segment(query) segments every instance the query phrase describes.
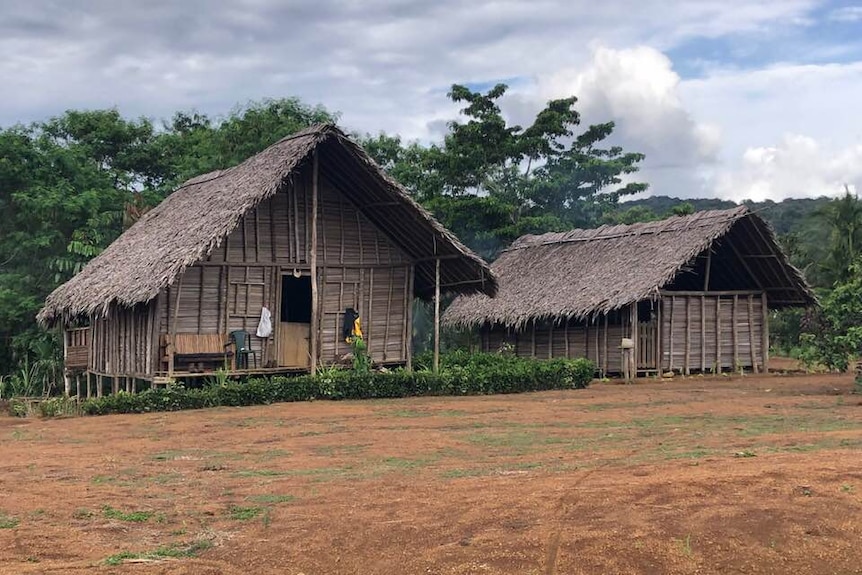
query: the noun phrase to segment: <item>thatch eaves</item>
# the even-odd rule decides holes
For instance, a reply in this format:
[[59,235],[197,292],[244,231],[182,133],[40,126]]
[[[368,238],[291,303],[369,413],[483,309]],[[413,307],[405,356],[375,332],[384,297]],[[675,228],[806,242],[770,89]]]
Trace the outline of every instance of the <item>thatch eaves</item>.
[[316,125],[284,139],[234,167],[198,176],[186,182],[124,233],[80,272],[49,295],[37,318],[44,326],[60,319],[103,315],[111,305],[130,306],[150,301],[165,287],[172,284],[187,267],[208,257],[237,226],[245,214],[289,184],[317,149],[321,168],[347,198],[374,224],[416,262],[415,293],[423,298],[434,293],[435,257],[441,257],[441,282],[444,292],[495,294],[496,281],[487,264],[440,224],[370,158],[363,149],[334,125]]
[[536,320],[584,319],[617,310],[638,301],[656,299],[663,288],[702,290],[695,270],[703,269],[706,253],[713,252],[711,289],[761,289],[766,291],[770,308],[814,304],[815,298],[800,271],[791,265],[782,251],[770,226],[759,216],[742,206],[729,210],[706,211],[656,222],[600,227],[596,229],[522,236],[491,265],[501,285],[494,299],[480,295],[462,296],[456,299],[442,318],[447,326],[475,327],[486,323],[517,327]]

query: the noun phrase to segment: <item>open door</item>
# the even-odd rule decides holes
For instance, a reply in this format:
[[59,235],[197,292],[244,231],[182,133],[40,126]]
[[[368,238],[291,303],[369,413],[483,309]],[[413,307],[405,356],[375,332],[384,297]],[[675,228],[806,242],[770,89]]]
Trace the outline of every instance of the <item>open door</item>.
[[657,371],[658,367],[658,332],[657,309],[658,303],[645,301],[638,303],[638,322],[636,334],[637,340],[637,370],[645,372]]
[[281,285],[281,315],[279,325],[278,363],[279,367],[304,368],[310,368],[310,336],[312,303],[311,299],[311,278],[307,274],[296,277],[292,275],[283,275]]

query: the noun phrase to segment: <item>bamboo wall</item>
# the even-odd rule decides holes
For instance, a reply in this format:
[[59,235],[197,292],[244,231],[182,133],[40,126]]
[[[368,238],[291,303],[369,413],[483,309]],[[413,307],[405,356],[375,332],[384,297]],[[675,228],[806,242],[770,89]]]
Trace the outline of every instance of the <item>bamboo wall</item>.
[[496,351],[509,345],[518,356],[544,358],[587,358],[595,363],[599,372],[613,374],[622,372],[621,338],[637,335],[638,372],[655,372],[656,356],[660,357],[661,370],[673,370],[684,373],[747,369],[762,371],[768,363],[768,307],[762,292],[668,292],[663,294],[656,310],[659,319],[641,317],[636,332],[632,330],[629,312],[611,314],[606,324],[604,315],[591,322],[531,323],[521,330],[511,330],[499,327],[484,328],[481,332],[483,351]]
[[564,323],[536,322],[529,324],[521,330],[510,330],[500,327],[486,328],[481,331],[483,351],[496,351],[505,346],[511,346],[515,354],[522,357],[553,358],[587,358],[594,362],[599,373],[620,373],[622,369],[622,353],[619,347],[622,338],[631,331],[623,316],[612,314],[610,318],[602,316],[590,322],[570,321]]
[[[252,348],[257,350],[261,365],[273,364],[277,357],[282,275],[297,272],[307,276],[310,272],[311,220],[311,169],[305,169],[291,185],[245,215],[234,232],[205,260],[187,269],[181,279],[160,293],[159,333],[226,334],[234,330],[246,330],[252,337]],[[370,355],[376,363],[398,363],[406,361],[409,351],[408,307],[412,301],[412,265],[411,260],[333,187],[321,169],[318,191],[318,235],[317,275],[319,290],[319,316],[318,353],[322,365],[334,363],[350,350],[341,335],[344,308],[351,307],[359,311]],[[272,311],[274,336],[263,341],[255,336],[263,305]]]
[[89,370],[99,374],[130,377],[148,377],[154,372],[158,361],[158,324],[156,310],[159,302],[151,302],[150,305],[139,305],[132,308],[120,308],[112,305],[104,319],[91,319]]
[[666,293],[662,296],[661,317],[661,340],[660,344],[662,370],[675,370],[687,373],[694,371],[735,370],[746,368],[761,370],[768,361],[768,331],[765,296],[758,292],[711,292],[695,293],[681,292],[677,294]]

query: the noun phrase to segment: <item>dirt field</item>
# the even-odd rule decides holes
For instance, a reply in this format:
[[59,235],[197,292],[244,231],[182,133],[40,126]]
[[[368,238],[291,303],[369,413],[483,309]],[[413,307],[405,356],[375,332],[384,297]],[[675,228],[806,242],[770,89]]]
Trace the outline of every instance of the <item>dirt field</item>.
[[152,415],[24,421],[0,416],[0,573],[282,574],[425,574],[772,573],[817,574],[862,573],[862,396],[852,394],[849,376],[696,377],[631,385],[597,384],[586,390],[472,398],[435,398],[337,403],[321,402]]

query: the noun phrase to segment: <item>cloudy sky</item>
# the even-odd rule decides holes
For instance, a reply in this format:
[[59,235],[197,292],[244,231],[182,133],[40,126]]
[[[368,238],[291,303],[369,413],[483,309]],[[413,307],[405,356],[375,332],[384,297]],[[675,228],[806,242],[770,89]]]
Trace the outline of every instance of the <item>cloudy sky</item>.
[[290,95],[341,113],[342,125],[350,131],[396,133],[425,142],[436,140],[457,110],[445,97],[452,82],[481,89],[502,81],[512,86],[503,108],[513,121],[525,123],[548,99],[576,95],[585,121],[616,121],[618,141],[628,149],[648,154],[640,179],[650,182],[652,193],[688,197],[716,196],[735,200],[835,195],[847,184],[862,188],[862,4],[833,0],[545,0],[523,1],[453,0],[0,0],[0,127],[40,120],[73,108],[117,107],[124,115],[165,119],[177,110],[196,110],[217,116],[242,102]]

